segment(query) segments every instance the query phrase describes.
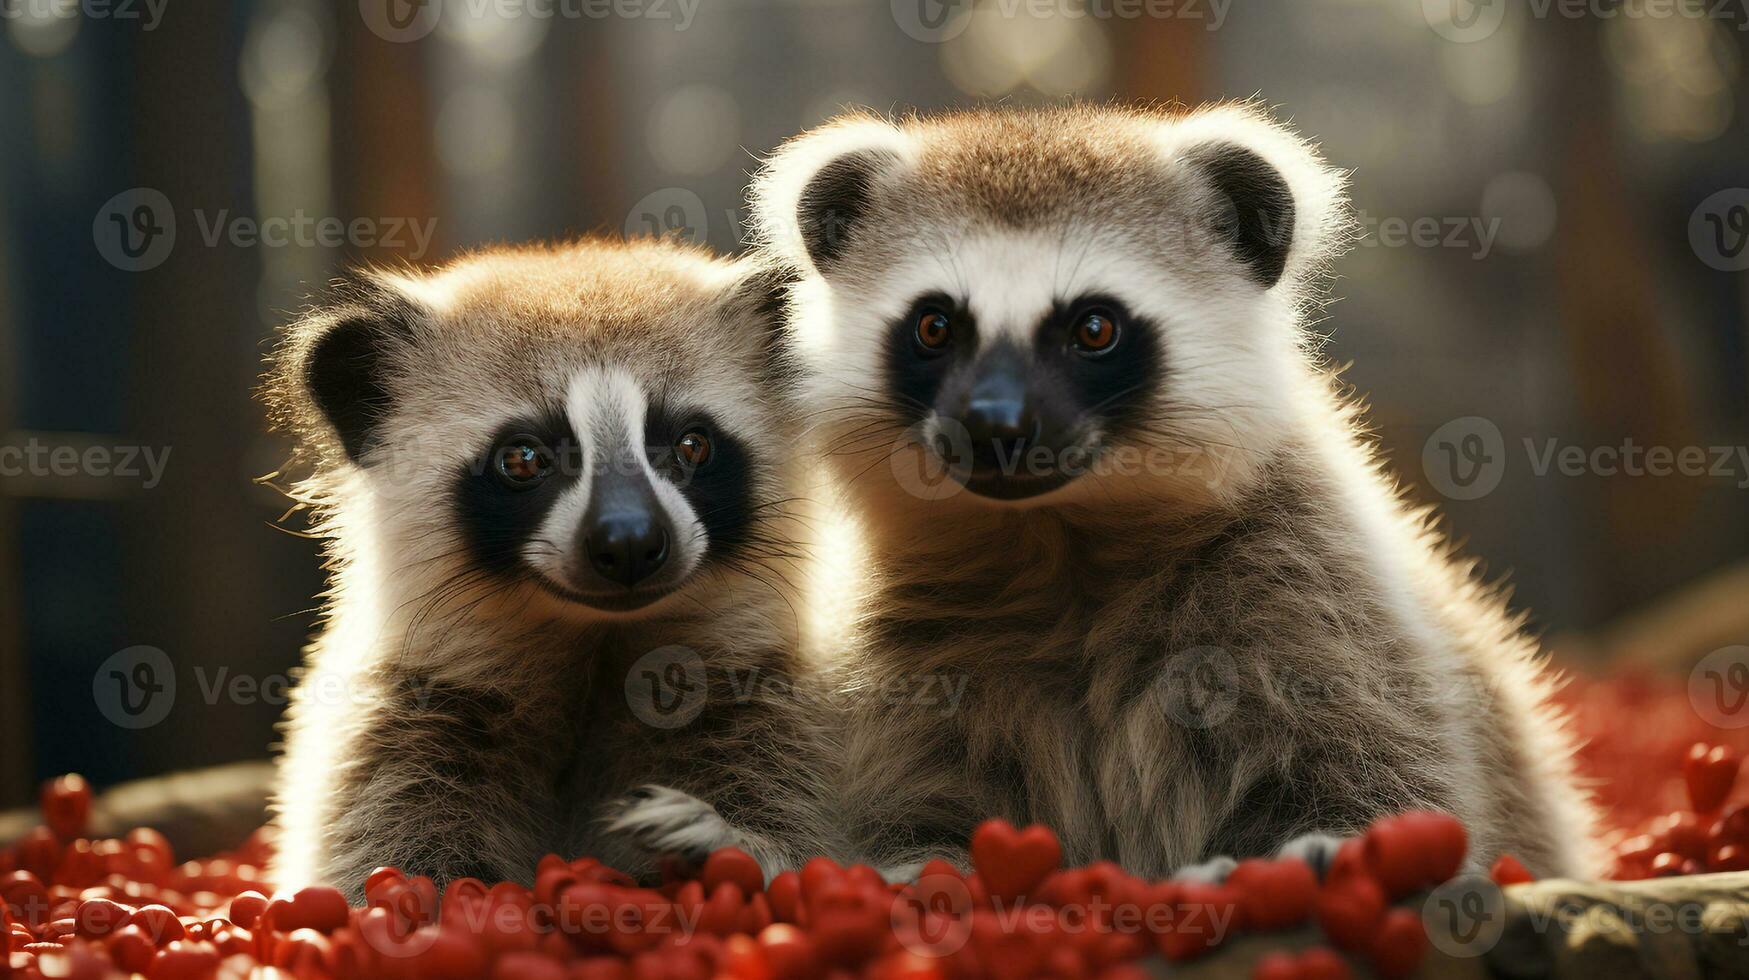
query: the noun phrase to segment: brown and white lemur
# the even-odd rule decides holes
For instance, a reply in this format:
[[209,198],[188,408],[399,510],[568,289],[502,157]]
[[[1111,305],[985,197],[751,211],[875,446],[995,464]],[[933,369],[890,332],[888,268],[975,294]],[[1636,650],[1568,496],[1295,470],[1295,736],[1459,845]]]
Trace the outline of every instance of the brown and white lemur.
[[[788,335],[805,369],[805,402],[871,550],[872,578],[845,690],[855,697],[843,791],[852,835],[868,859],[889,868],[963,850],[973,826],[988,816],[1046,823],[1060,832],[1069,861],[1111,858],[1139,873],[1162,874],[1214,855],[1267,855],[1294,841],[1351,834],[1379,815],[1421,806],[1450,811],[1470,827],[1473,864],[1510,851],[1541,876],[1594,869],[1590,807],[1573,780],[1570,741],[1547,701],[1551,683],[1518,622],[1387,476],[1307,321],[1319,306],[1324,268],[1350,235],[1343,176],[1255,106],[1224,105],[1191,112],[1091,107],[976,111],[900,120],[850,115],[786,142],[758,176],[752,198],[765,250],[806,272],[792,288]],[[970,686],[953,714],[873,692],[900,690],[910,676],[962,673]]]
[[[632,873],[647,871],[653,851],[697,849],[687,833],[740,843],[772,871],[827,850],[820,768],[802,764],[833,736],[798,683],[796,601],[787,565],[803,545],[795,512],[794,422],[772,346],[776,280],[752,261],[731,262],[673,244],[597,242],[476,252],[431,271],[364,271],[289,329],[263,393],[275,418],[315,466],[293,495],[313,509],[332,575],[323,620],[290,708],[276,801],[279,847],[272,878],[282,886],[328,881],[356,897],[372,867],[390,864],[443,881],[461,876],[528,881],[542,853],[591,854]],[[730,825],[655,828],[669,797],[637,789],[653,782],[710,802]],[[605,819],[631,805],[642,818],[616,830]]]

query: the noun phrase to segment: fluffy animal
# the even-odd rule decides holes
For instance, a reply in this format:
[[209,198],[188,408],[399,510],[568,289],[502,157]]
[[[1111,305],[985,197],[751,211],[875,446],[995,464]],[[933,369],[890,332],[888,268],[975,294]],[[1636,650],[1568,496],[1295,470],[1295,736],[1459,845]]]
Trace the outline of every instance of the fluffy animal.
[[[795,510],[794,423],[772,342],[776,279],[753,262],[720,260],[673,244],[589,242],[563,246],[483,250],[431,271],[363,271],[289,329],[263,392],[276,422],[296,437],[314,472],[292,494],[315,511],[314,531],[326,539],[331,577],[322,627],[290,706],[277,796],[277,883],[332,882],[356,898],[370,869],[387,863],[438,879],[529,880],[542,853],[591,854],[632,873],[650,870],[651,854],[735,841],[774,870],[826,849],[817,772],[799,765],[830,738],[799,670],[792,562],[805,544]],[[673,794],[639,789],[652,782],[711,803],[714,823],[672,822]]]
[[[901,119],[849,115],[786,142],[757,177],[752,199],[764,250],[804,271],[792,288],[788,327],[816,434],[870,548],[868,594],[843,686],[851,701],[843,792],[848,834],[866,858],[889,869],[963,851],[973,826],[992,815],[1056,828],[1071,862],[1110,858],[1139,873],[1163,874],[1215,855],[1251,856],[1355,833],[1374,817],[1415,807],[1451,811],[1470,827],[1474,864],[1511,851],[1539,875],[1593,870],[1592,816],[1569,765],[1573,746],[1547,699],[1552,682],[1517,620],[1382,471],[1359,416],[1308,327],[1324,295],[1326,265],[1351,236],[1343,176],[1255,105],[1222,105],[1189,112],[1085,106],[977,111]],[[918,679],[945,674],[965,683],[955,710],[916,703]]]

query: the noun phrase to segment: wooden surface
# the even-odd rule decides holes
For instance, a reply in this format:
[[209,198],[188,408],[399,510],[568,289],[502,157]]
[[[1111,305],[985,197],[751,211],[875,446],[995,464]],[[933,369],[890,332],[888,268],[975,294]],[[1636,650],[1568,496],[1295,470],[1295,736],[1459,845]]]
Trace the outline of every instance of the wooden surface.
[[[1591,980],[1637,977],[1671,980],[1749,978],[1749,871],[1635,882],[1545,881],[1499,890],[1480,880],[1464,881],[1407,903],[1421,908],[1431,943],[1419,977],[1440,980],[1492,977]],[[1315,928],[1240,937],[1214,956],[1191,964],[1174,964],[1168,972],[1174,977],[1224,980],[1249,977],[1256,962],[1271,951],[1326,944],[1320,932]],[[1352,960],[1357,977],[1370,975],[1362,960]]]
[[[180,859],[207,856],[234,848],[268,820],[267,803],[274,769],[270,762],[244,762],[195,770],[115,785],[94,797],[89,830],[93,837],[120,837],[133,827],[150,826],[163,833]],[[39,810],[33,806],[0,813],[0,844],[12,843],[42,821]]]

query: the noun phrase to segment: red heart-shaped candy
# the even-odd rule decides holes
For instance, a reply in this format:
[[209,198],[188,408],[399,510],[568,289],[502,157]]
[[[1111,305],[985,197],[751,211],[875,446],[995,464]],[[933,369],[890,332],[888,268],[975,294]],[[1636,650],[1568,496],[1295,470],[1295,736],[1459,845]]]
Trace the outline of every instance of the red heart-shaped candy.
[[972,836],[970,850],[973,864],[991,896],[1011,901],[1026,894],[1059,866],[1062,858],[1061,846],[1055,834],[1049,828],[1035,824],[1019,830],[1001,819],[991,819],[979,826]]

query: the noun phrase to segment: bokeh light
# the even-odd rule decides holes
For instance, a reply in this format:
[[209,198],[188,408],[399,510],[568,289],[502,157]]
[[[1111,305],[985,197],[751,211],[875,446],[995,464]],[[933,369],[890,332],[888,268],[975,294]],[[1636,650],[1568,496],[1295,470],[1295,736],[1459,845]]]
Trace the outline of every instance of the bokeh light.
[[692,176],[709,174],[728,164],[736,154],[740,129],[740,113],[738,103],[726,90],[713,85],[695,84],[679,88],[660,99],[649,118],[648,137],[650,151],[658,166],[671,174]]
[[986,0],[975,8],[966,31],[941,45],[942,69],[951,82],[966,94],[983,97],[1003,96],[1025,90],[1048,97],[1097,92],[1109,82],[1112,54],[1102,24],[1088,16],[1067,16],[1059,11],[1037,13],[1033,7]]

